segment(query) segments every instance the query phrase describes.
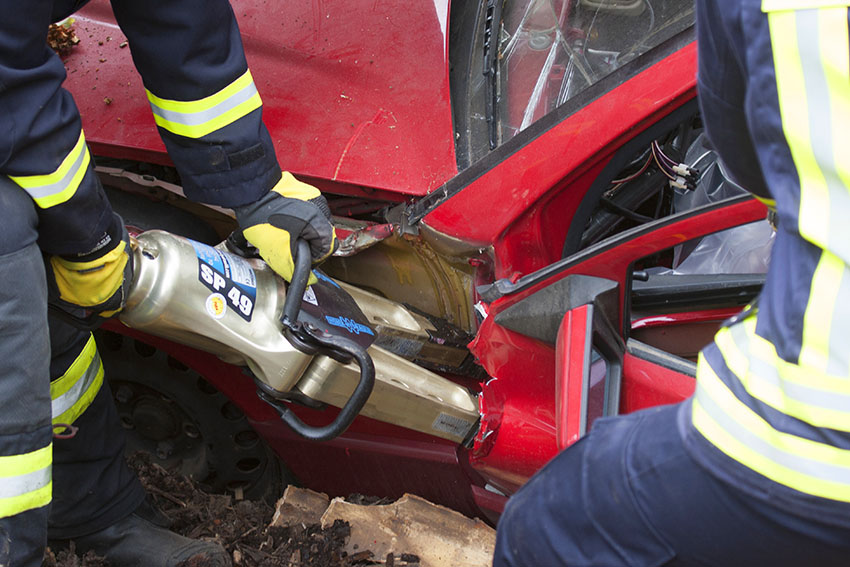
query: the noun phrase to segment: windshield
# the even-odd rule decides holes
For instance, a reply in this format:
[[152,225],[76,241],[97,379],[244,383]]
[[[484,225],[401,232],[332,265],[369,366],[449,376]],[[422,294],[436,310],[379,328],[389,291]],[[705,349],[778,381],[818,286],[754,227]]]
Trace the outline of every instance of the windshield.
[[477,24],[478,48],[472,50],[472,60],[469,68],[468,97],[482,101],[479,112],[470,112],[467,124],[457,126],[467,128],[469,159],[474,161],[518,133],[555,108],[618,68],[692,25],[694,20],[693,0],[490,0],[482,9]]

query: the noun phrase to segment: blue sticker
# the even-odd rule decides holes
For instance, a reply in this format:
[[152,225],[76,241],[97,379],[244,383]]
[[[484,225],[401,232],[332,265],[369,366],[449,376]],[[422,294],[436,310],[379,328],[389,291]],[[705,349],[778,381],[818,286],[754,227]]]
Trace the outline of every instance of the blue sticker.
[[326,315],[325,319],[332,325],[346,329],[349,332],[356,335],[363,333],[374,336],[374,332],[367,326],[357,322],[347,317],[335,317]]
[[241,257],[225,252],[220,251],[210,246],[192,241],[199,263],[199,281],[212,291],[223,295],[237,314],[244,319],[250,322],[256,300],[256,276],[249,263]]
[[339,284],[329,277],[319,271],[313,270],[313,274],[317,277],[317,279],[327,282],[338,288],[340,288]]

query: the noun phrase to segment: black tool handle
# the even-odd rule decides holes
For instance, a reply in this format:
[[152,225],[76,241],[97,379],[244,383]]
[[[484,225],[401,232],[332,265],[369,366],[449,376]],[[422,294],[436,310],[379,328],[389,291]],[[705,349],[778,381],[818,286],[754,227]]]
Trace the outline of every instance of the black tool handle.
[[[367,351],[355,342],[343,337],[334,336],[317,331],[323,335],[319,340],[325,346],[349,353],[353,356],[360,368],[360,379],[351,396],[331,423],[323,426],[312,426],[305,423],[288,407],[280,402],[272,399],[262,391],[257,392],[260,396],[277,410],[282,420],[297,433],[307,439],[314,441],[326,441],[337,437],[347,429],[362,409],[372,392],[375,379],[375,370],[373,361]],[[313,337],[314,331],[307,331]]]
[[285,299],[282,320],[287,337],[294,346],[310,354],[323,353],[339,360],[341,355],[347,355],[356,360],[360,370],[360,378],[351,396],[331,423],[323,426],[312,426],[304,423],[292,410],[279,400],[275,399],[262,389],[258,390],[258,395],[277,410],[283,421],[302,437],[316,441],[325,441],[337,437],[347,429],[362,409],[372,392],[375,379],[375,369],[373,361],[365,348],[350,339],[325,332],[312,325],[298,323],[298,316],[303,296],[307,286],[312,265],[309,245],[303,238],[296,242],[295,269]]

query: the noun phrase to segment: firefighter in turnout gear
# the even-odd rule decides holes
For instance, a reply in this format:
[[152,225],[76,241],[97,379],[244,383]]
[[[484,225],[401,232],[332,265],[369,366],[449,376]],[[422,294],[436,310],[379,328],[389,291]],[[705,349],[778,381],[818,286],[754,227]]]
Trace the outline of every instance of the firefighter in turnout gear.
[[[74,540],[78,550],[92,549],[119,566],[172,566],[199,553],[212,565],[230,565],[229,556],[217,545],[181,537],[156,525],[159,516],[146,503],[144,491],[123,460],[123,438],[93,337],[48,315],[48,299],[66,309],[112,315],[121,309],[132,270],[125,228],[107,200],[94,169],[77,109],[69,93],[60,88],[66,73],[62,62],[45,44],[48,23],[62,19],[85,2],[77,0],[0,1],[0,237],[0,566],[37,567],[48,539]],[[234,209],[246,236],[285,278],[291,275],[291,246],[296,238],[308,239],[315,262],[331,254],[336,243],[327,203],[317,190],[282,172],[261,116],[262,104],[246,62],[236,21],[228,0],[112,0],[115,16],[127,38],[158,128],[190,199]]]
[[760,299],[724,325],[699,356],[695,395],[684,403],[597,421],[590,434],[552,460],[511,499],[499,525],[495,565],[641,565],[847,565],[850,548],[850,212],[850,35],[848,31],[848,2],[821,0],[697,0],[698,91],[706,132],[733,180],[775,208],[778,226],[769,269]]

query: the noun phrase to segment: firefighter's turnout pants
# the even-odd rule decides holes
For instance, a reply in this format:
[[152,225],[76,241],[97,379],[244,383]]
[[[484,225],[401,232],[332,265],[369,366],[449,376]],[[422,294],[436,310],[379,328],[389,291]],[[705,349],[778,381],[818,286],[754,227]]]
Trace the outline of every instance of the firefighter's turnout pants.
[[[92,335],[47,316],[45,276],[41,251],[37,248],[36,213],[34,203],[18,186],[0,175],[0,211],[4,211],[0,229],[0,565],[40,565],[49,527],[51,538],[73,537],[100,530],[134,511],[145,495],[138,481],[123,460],[123,436]],[[72,429],[76,427],[76,434],[66,439]]]
[[[121,460],[122,439],[92,336],[49,320],[41,254],[73,256],[96,251],[114,216],[93,167],[78,111],[69,93],[61,88],[65,66],[44,42],[48,26],[85,4],[87,0],[0,0],[0,355],[0,566],[28,567],[40,566],[49,518],[50,535],[63,538],[93,532],[134,510],[143,493]],[[269,133],[262,122],[262,104],[246,61],[235,16],[227,0],[112,0],[113,13],[127,37],[135,66],[142,77],[155,122],[190,199],[229,208],[255,202],[282,178]],[[72,424],[80,429],[72,439],[56,438],[68,430],[58,424]]]
[[695,395],[680,405],[597,422],[589,436],[557,457],[513,498],[499,524],[495,566],[529,565],[847,565],[850,554],[850,179],[850,0],[697,0],[698,90],[705,131],[733,179],[777,210],[778,227],[765,282],[759,300],[724,325],[698,357]]

